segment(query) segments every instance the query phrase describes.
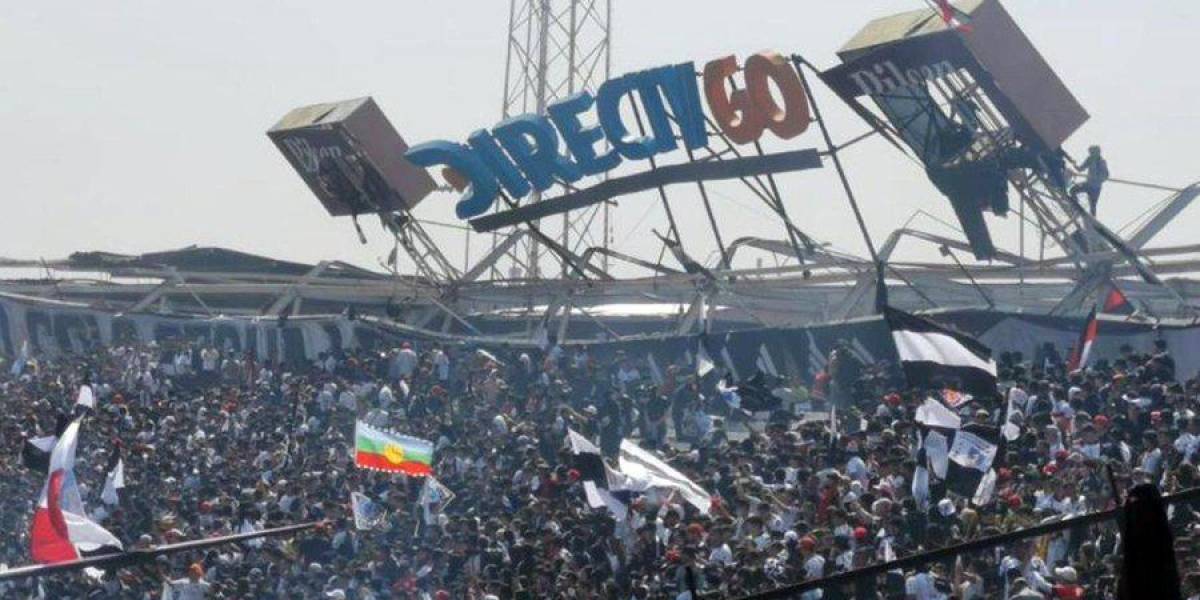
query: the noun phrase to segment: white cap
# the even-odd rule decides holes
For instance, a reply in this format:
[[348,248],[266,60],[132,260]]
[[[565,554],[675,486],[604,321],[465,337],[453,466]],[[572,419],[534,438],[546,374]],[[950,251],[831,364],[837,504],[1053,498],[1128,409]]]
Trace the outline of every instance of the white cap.
[[948,517],[954,515],[956,512],[956,508],[953,502],[948,498],[944,498],[937,503],[937,509],[943,517]]
[[1067,566],[1054,569],[1055,576],[1059,579],[1069,583],[1076,583],[1078,579],[1077,571],[1074,567]]

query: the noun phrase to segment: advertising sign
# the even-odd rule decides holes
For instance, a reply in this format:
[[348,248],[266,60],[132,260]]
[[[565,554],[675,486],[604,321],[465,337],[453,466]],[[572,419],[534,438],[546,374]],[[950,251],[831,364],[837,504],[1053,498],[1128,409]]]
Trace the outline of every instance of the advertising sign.
[[[812,121],[807,93],[792,63],[777,52],[763,52],[750,56],[741,68],[733,54],[711,61],[702,69],[703,100],[694,62],[682,63],[623,75],[601,84],[594,95],[586,90],[549,105],[545,115],[525,114],[507,119],[490,129],[478,129],[463,143],[440,140],[415,145],[404,154],[411,163],[425,167],[443,165],[443,177],[463,194],[456,207],[457,215],[465,220],[487,212],[500,192],[515,200],[560,183],[569,183],[612,170],[624,162],[640,161],[678,149],[681,144],[690,151],[707,146],[708,137],[704,104],[719,129],[736,145],[757,142],[767,130],[781,139],[791,139],[805,132]],[[645,133],[641,133],[641,118],[635,126],[621,108],[626,100],[638,103],[645,118]],[[735,86],[733,77],[741,71],[743,84]]]

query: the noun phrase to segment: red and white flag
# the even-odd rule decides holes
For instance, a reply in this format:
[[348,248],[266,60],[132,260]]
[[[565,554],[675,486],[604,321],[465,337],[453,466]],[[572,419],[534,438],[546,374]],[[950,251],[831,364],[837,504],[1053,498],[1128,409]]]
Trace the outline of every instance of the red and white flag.
[[121,542],[111,533],[87,517],[74,473],[74,466],[80,423],[78,419],[71,422],[59,437],[51,453],[47,479],[40,495],[31,526],[31,554],[34,561],[45,564],[76,560],[83,557],[118,552],[123,549]]
[[1087,365],[1090,353],[1094,343],[1098,335],[1098,322],[1095,308],[1089,314],[1085,326],[1075,347],[1072,352],[1068,362],[1068,372],[1075,371]]
[[946,25],[964,33],[969,33],[973,29],[964,13],[952,6],[950,0],[934,0],[941,17]]
[[1116,286],[1111,286],[1104,300],[1102,312],[1107,314],[1132,315],[1135,311],[1133,306],[1125,295]]

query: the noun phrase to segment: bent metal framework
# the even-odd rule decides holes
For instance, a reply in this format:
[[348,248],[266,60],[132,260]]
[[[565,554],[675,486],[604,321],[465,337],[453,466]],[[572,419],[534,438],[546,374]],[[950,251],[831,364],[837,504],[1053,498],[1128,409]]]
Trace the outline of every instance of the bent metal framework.
[[[881,271],[893,305],[908,310],[971,308],[1061,316],[1082,316],[1112,286],[1122,290],[1147,318],[1195,320],[1200,246],[1155,247],[1153,238],[1194,200],[1200,187],[1157,187],[1165,197],[1122,234],[1081,208],[1063,164],[1062,145],[1089,116],[997,0],[960,2],[973,32],[953,28],[927,8],[869,22],[837,53],[843,64],[819,69],[794,49],[719,57],[614,76],[609,72],[611,3],[512,0],[503,112],[493,128],[482,124],[467,140],[423,140],[409,146],[370,98],[308,105],[289,112],[268,134],[333,217],[352,220],[364,237],[376,218],[395,246],[384,271],[331,261],[303,265],[214,248],[192,248],[133,257],[83,251],[59,260],[4,259],[21,277],[0,282],[8,300],[34,303],[46,311],[84,308],[109,314],[280,319],[354,311],[398,323],[409,331],[534,341],[551,334],[561,340],[621,337],[622,323],[655,322],[658,332],[686,335],[708,330],[823,323],[870,315]],[[849,146],[879,136],[926,170],[935,202],[950,202],[963,236],[945,236],[903,224],[879,241],[869,237],[852,181],[866,174],[841,153]],[[869,252],[863,256],[831,250],[809,223],[799,227],[793,213],[804,210],[784,192],[776,174],[815,169],[835,170]],[[773,218],[759,236],[730,238],[712,214],[716,181],[738,182],[744,200],[761,204]],[[661,221],[651,227],[662,243],[656,256],[635,256],[611,245],[610,210],[643,210],[648,202],[661,204]],[[423,200],[457,203],[460,235],[487,250],[469,264],[453,265],[428,230],[442,225],[421,218]],[[856,114],[868,133],[848,139],[830,128],[812,91],[825,85]],[[1033,230],[1016,248],[997,247],[989,232],[997,217],[1021,219]],[[940,250],[941,262],[897,259],[900,245],[931,245]],[[679,211],[704,211],[708,232],[683,232],[676,221]],[[12,339],[39,335],[38,326],[6,318]],[[765,153],[759,140],[768,135],[786,142],[783,152]],[[1134,182],[1111,180],[1104,194],[1111,200]]]

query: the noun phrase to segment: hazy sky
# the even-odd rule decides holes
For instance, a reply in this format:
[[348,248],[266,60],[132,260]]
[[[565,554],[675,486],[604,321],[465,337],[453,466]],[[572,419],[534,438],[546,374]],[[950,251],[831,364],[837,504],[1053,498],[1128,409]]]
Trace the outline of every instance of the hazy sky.
[[[439,138],[458,140],[474,129],[495,124],[500,114],[508,8],[507,0],[338,2],[302,0],[267,2],[239,0],[90,2],[45,0],[0,5],[0,174],[5,182],[0,256],[56,258],[80,249],[139,253],[196,244],[224,246],[296,260],[341,259],[372,267],[391,247],[376,224],[364,221],[371,245],[360,246],[348,220],[329,218],[263,132],[294,106],[371,94],[410,143]],[[1113,176],[1182,186],[1200,176],[1194,141],[1200,131],[1195,105],[1200,87],[1192,62],[1200,3],[1192,0],[1006,0],[1007,7],[1093,117],[1066,145],[1077,156],[1091,143],[1103,144]],[[921,0],[746,0],[712,3],[690,0],[613,0],[613,74],[691,59],[699,64],[732,51],[740,56],[766,48],[803,54],[822,67],[835,65],[835,50],[871,18],[922,6]],[[850,149],[846,161],[872,233],[880,239],[920,208],[953,222],[953,213],[915,166],[875,139]],[[865,251],[831,168],[782,178],[786,203],[801,228],[843,250]],[[654,257],[659,249],[647,231],[664,220],[653,195],[626,197],[614,215],[615,242],[623,251]],[[764,219],[765,209],[737,187],[720,187],[713,197],[727,236],[783,234],[777,224]],[[1101,219],[1118,227],[1166,195],[1110,186],[1101,201]],[[696,194],[671,191],[692,251],[701,256],[713,248]],[[819,94],[837,138],[847,139],[865,128],[823,88]],[[417,209],[421,218],[453,221],[454,195],[436,193]],[[1191,243],[1200,215],[1193,209],[1153,244]],[[990,219],[997,239],[1015,249],[1016,219]],[[462,234],[433,229],[457,265],[462,263]],[[816,146],[820,136],[814,130],[774,149]],[[945,228],[925,218],[916,224],[943,233]],[[474,236],[473,253],[486,243]]]

